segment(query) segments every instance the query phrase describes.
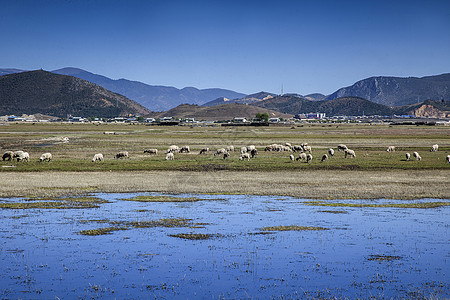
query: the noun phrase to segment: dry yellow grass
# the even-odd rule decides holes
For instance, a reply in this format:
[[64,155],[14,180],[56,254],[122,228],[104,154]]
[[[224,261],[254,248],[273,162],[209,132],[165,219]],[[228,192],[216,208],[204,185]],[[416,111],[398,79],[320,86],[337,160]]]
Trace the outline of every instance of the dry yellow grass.
[[147,171],[113,172],[0,172],[0,180],[1,184],[0,197],[13,197],[77,195],[93,192],[144,192],[189,193],[240,194],[290,196],[311,199],[373,199],[377,198],[398,199],[408,199],[429,198],[450,199],[450,190],[448,186],[450,179],[450,172],[446,170],[399,170],[379,171],[306,170],[301,172],[291,171],[257,172],[249,171],[220,171],[204,172],[182,171]]

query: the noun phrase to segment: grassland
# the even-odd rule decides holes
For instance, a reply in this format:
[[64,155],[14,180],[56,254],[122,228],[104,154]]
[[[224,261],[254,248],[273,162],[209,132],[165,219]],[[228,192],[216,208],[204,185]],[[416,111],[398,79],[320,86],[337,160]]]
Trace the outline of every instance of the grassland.
[[[149,191],[175,193],[209,193],[275,195],[283,195],[314,199],[379,198],[411,199],[416,198],[434,198],[449,199],[450,164],[445,162],[445,156],[450,154],[450,126],[400,126],[357,124],[309,124],[281,127],[191,127],[187,126],[167,127],[120,124],[91,124],[35,123],[5,123],[0,126],[0,150],[23,150],[30,153],[30,162],[0,161],[1,197],[76,195],[94,192],[126,192]],[[312,146],[314,159],[311,163],[290,162],[288,152],[263,152],[264,147],[269,144],[287,142],[294,144],[307,143]],[[215,149],[233,144],[236,149],[252,143],[260,150],[258,156],[250,161],[238,161],[238,150],[225,160],[212,154],[198,155],[199,150],[205,147]],[[345,159],[342,152],[338,152],[324,164],[319,161],[328,148],[335,148],[340,142],[356,151],[357,159]],[[190,145],[191,153],[175,154],[175,161],[165,161],[165,151],[170,144]],[[419,151],[423,161],[404,161],[405,152]],[[54,159],[50,162],[39,163],[39,156],[45,152],[51,152]],[[131,158],[115,160],[113,155],[122,150],[128,151]],[[102,163],[91,163],[94,153],[103,153],[106,160]],[[158,148],[159,154],[153,157],[142,152],[149,148]],[[396,146],[397,151],[392,153],[385,152],[388,145]],[[439,152],[429,152],[432,144],[439,144]],[[69,137],[69,143],[61,143],[61,137]],[[107,131],[117,133],[113,135],[103,134]]]

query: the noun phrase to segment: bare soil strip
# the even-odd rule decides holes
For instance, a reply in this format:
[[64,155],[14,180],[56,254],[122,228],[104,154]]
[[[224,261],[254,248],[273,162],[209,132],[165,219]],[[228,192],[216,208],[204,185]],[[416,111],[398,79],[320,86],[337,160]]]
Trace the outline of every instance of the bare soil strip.
[[152,192],[175,193],[226,194],[270,195],[289,196],[310,199],[414,199],[427,198],[450,199],[450,190],[448,184],[450,180],[450,172],[446,170],[390,170],[386,171],[306,170],[301,172],[287,171],[261,172],[243,171],[207,171],[203,172],[187,171],[148,171],[114,172],[0,172],[0,197],[27,197],[34,196],[41,197],[71,195],[79,195],[97,192]]

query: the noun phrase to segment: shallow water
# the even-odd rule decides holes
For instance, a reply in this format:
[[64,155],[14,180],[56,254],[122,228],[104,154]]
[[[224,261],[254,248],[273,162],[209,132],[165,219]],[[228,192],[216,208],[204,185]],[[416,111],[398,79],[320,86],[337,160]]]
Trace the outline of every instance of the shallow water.
[[[100,194],[94,195],[111,202],[92,209],[0,209],[0,250],[0,298],[115,298],[120,299],[151,298],[184,299],[205,298],[209,299],[226,298],[358,298],[397,298],[450,297],[449,268],[450,251],[449,242],[450,207],[427,209],[405,208],[363,208],[307,206],[304,199],[273,197],[214,195],[176,195],[180,197],[195,196],[211,200],[192,202],[147,203],[119,200],[139,195],[157,195],[159,194]],[[150,221],[164,218],[189,218],[195,223],[209,223],[200,228],[131,228],[106,235],[92,236],[80,235],[79,231],[113,226],[91,220],[128,221]],[[321,231],[295,231],[261,232],[262,227],[281,225],[317,226],[330,229]],[[188,240],[170,236],[178,233],[205,233],[218,235],[206,240]],[[381,199],[375,203],[395,202]],[[367,201],[354,200],[348,202],[364,203]],[[1,199],[6,202],[19,199]],[[375,258],[392,258],[387,260],[379,260]]]

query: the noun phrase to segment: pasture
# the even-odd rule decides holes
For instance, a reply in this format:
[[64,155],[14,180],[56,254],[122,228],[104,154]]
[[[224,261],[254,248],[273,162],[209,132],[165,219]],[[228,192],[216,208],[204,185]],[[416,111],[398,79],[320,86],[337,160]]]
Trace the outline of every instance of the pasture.
[[[0,175],[5,188],[0,192],[3,196],[26,195],[28,186],[34,187],[34,192],[39,194],[96,191],[125,192],[142,191],[273,194],[279,194],[324,199],[393,197],[398,199],[431,197],[436,198],[449,198],[447,184],[450,177],[450,165],[444,159],[450,152],[450,128],[446,126],[400,126],[357,124],[300,124],[284,127],[233,127],[211,126],[206,127],[180,126],[169,127],[122,124],[32,123],[7,123],[0,126],[0,144],[2,153],[7,150],[24,150],[30,154],[30,162],[1,161]],[[287,142],[296,145],[307,142],[312,148],[313,159],[310,163],[289,160],[289,152],[264,152],[265,146],[275,143],[283,144]],[[259,152],[256,158],[246,161],[238,160],[240,146],[255,145]],[[172,143],[179,146],[190,145],[191,153],[176,153],[173,161],[165,161],[165,152]],[[227,159],[213,155],[215,149],[232,145],[237,149]],[[336,148],[341,142],[356,151],[356,159],[344,158],[343,152],[338,152]],[[423,160],[405,161],[405,153],[419,152]],[[329,147],[335,149],[335,155],[324,162],[319,160]],[[54,159],[50,162],[39,162],[40,154],[51,152]],[[114,160],[114,155],[120,151],[129,151],[129,158]],[[92,163],[92,159],[95,153],[102,153],[106,159],[102,162]],[[158,155],[151,155],[143,152],[151,148],[158,149]],[[25,176],[30,178],[26,185],[16,184]],[[433,144],[439,144],[439,152],[429,152]],[[206,146],[211,150],[200,156],[199,151]],[[397,147],[395,152],[386,152],[389,145]],[[63,137],[69,137],[69,142],[63,143]],[[45,178],[54,178],[51,182]]]

